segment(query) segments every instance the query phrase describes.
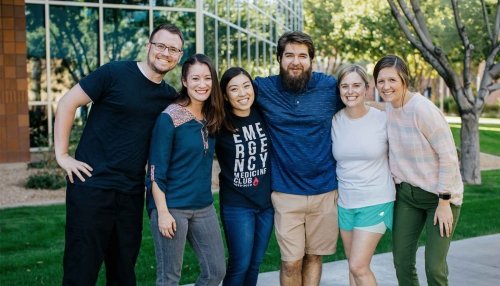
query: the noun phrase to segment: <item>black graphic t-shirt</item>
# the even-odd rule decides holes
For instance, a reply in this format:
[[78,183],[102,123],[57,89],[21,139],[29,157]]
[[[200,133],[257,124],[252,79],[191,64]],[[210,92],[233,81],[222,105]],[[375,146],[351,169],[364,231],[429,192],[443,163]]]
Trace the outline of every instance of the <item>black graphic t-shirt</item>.
[[220,196],[221,205],[227,205],[263,209],[271,206],[270,155],[271,144],[269,136],[266,129],[264,121],[258,111],[252,109],[249,117],[239,117],[232,115],[234,119],[234,124],[237,129],[235,133],[224,131],[216,137],[216,150],[217,156],[221,169],[219,176]]

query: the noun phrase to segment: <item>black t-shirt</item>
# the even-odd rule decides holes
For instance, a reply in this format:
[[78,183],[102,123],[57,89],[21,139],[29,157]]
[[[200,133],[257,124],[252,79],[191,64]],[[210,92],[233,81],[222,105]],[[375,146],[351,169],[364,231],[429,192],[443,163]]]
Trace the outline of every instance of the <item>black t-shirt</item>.
[[80,86],[93,101],[86,124],[75,154],[75,159],[88,163],[93,169],[91,177],[82,182],[76,178],[75,184],[104,189],[113,189],[118,191],[132,193],[144,191],[145,168],[148,156],[151,132],[157,117],[175,98],[176,92],[172,87],[163,81],[159,84],[152,82],[142,74],[135,61],[126,61],[122,62],[112,62],[104,65],[80,81]]
[[232,115],[234,124],[237,129],[236,133],[231,133],[225,130],[218,135],[216,139],[216,150],[217,156],[221,169],[219,176],[220,196],[221,205],[228,205],[240,207],[256,208],[261,209],[271,207],[271,181],[270,156],[271,142],[265,126],[264,120],[256,110],[252,109],[249,117],[240,117]]

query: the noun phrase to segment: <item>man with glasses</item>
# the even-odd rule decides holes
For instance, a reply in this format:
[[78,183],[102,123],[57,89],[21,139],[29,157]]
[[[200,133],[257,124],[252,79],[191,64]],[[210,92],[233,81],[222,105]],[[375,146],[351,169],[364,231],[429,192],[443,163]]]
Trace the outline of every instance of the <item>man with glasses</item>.
[[[63,285],[95,285],[101,264],[105,261],[107,285],[136,285],[135,266],[141,244],[143,215],[145,167],[148,155],[151,131],[157,117],[176,96],[176,91],[163,80],[164,75],[174,68],[182,57],[183,37],[181,31],[173,25],[166,24],[156,27],[152,32],[147,47],[147,59],[140,62],[131,61],[113,62],[103,65],[83,79],[62,97],[58,104],[54,132],[55,151],[57,162],[67,173],[65,249]],[[92,102],[92,106],[74,158],[68,154],[69,139],[76,109]]]

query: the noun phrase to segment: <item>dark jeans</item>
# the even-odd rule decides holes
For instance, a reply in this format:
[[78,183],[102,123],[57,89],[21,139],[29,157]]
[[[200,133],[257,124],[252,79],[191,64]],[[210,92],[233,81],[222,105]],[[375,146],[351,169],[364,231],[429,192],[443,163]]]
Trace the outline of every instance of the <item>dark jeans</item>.
[[89,188],[68,183],[66,195],[66,226],[65,249],[63,265],[64,270],[63,285],[95,285],[102,262],[105,261],[107,285],[136,285],[136,280],[134,267],[139,253],[142,235],[144,193],[132,194],[126,194],[115,191]]
[[223,282],[224,286],[256,285],[259,271],[259,267],[263,260],[273,228],[274,211],[272,207],[262,210],[251,208],[237,207],[221,205],[221,216],[226,238],[227,245],[229,254],[227,272]]
[[[395,267],[399,285],[415,286],[419,285],[419,283],[415,264],[419,238],[425,226],[427,237],[425,244],[425,267],[428,286],[448,285],[448,270],[446,259],[452,237],[440,236],[439,225],[433,223],[434,216],[439,200],[437,195],[423,190],[407,183],[398,184],[397,191],[397,197],[394,212],[393,239],[393,254]],[[454,219],[452,231],[453,233],[459,219],[460,207],[450,204]]]

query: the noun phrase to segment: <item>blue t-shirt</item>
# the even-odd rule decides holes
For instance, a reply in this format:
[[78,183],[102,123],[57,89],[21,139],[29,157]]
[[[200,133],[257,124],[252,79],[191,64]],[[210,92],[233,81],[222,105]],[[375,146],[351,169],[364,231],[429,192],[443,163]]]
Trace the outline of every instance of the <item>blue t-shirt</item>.
[[135,61],[123,61],[105,64],[80,81],[80,86],[91,99],[93,103],[82,135],[75,154],[75,158],[88,164],[93,168],[92,175],[82,182],[75,176],[75,184],[100,189],[112,189],[120,192],[135,193],[144,192],[144,179],[151,133],[157,117],[176,97],[176,91],[163,81],[158,84],[151,81],[142,74]]
[[212,204],[213,200],[211,189],[212,167],[215,145],[215,139],[209,135],[203,123],[196,120],[192,114],[185,108],[177,104],[172,104],[160,115],[153,130],[148,165],[148,175],[146,179],[147,190],[146,194],[147,208],[149,212],[156,207],[152,194],[151,181],[155,181],[165,195],[168,208],[191,209],[199,209]]
[[336,169],[336,163],[331,152],[332,145],[330,135],[332,117],[338,111],[341,104],[336,85],[336,79],[322,73],[313,72],[305,90],[295,93],[283,89],[280,76],[258,77],[254,81],[257,87],[257,103],[265,118],[273,145],[271,155],[272,190],[284,193],[302,195],[315,195],[325,193],[337,189]]

